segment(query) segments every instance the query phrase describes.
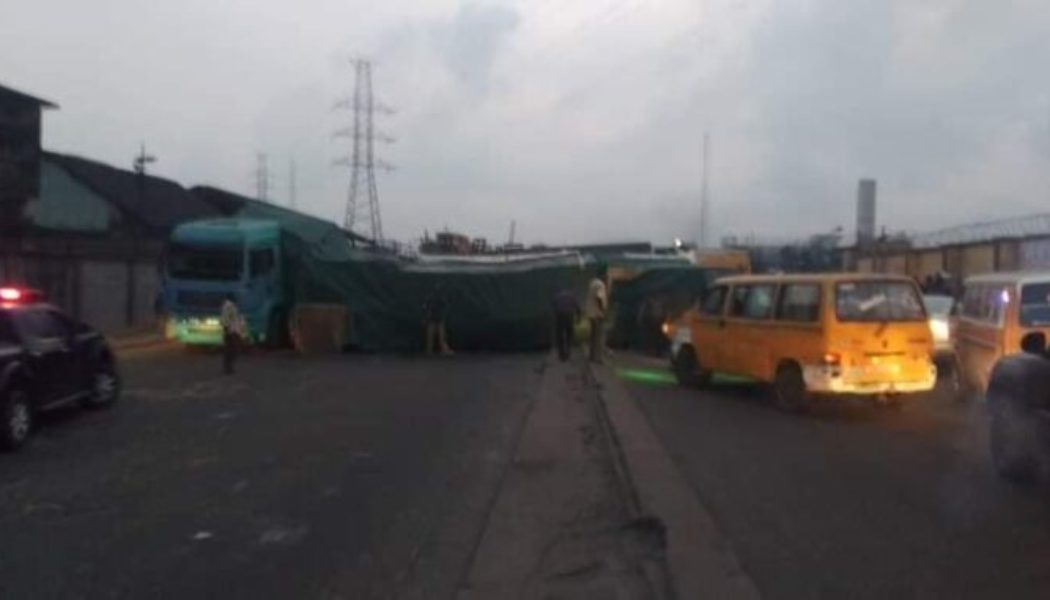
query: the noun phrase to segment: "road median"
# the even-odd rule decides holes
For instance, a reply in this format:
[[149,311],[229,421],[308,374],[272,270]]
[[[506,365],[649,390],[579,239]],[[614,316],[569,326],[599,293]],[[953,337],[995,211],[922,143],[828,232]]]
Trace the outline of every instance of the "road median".
[[722,536],[714,519],[675,465],[628,390],[610,368],[592,365],[589,374],[598,390],[600,407],[608,418],[609,437],[614,447],[613,454],[619,456],[622,461],[624,495],[637,513],[636,519],[653,523],[665,532],[666,562],[674,595],[678,598],[760,598],[757,588],[741,567],[734,553]]
[[585,368],[578,362],[563,363],[548,359],[539,391],[494,500],[479,541],[459,589],[459,598],[523,597],[528,598],[567,597],[638,598],[666,597],[645,575],[644,564],[654,548],[653,535],[641,524],[634,522],[618,488],[614,464],[596,411],[594,389],[589,383]]

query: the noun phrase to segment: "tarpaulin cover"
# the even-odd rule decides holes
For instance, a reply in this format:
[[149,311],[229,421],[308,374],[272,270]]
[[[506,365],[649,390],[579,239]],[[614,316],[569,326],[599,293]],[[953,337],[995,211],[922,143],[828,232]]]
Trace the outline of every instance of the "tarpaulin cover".
[[[599,266],[618,265],[630,256],[602,257],[600,262],[576,252],[561,252],[540,256],[463,259],[426,257],[418,261],[362,249],[360,241],[332,223],[258,202],[242,203],[238,216],[276,219],[283,227],[290,297],[296,302],[338,303],[347,307],[351,345],[368,351],[418,351],[424,346],[424,302],[437,288],[447,301],[446,325],[448,340],[454,350],[532,350],[550,347],[553,327],[552,300],[557,290],[574,289],[582,301],[589,280],[597,274]],[[638,329],[629,325],[648,298],[658,297],[674,306],[688,307],[711,279],[711,273],[671,258],[627,261],[644,273],[630,282],[617,282],[613,287],[615,331],[636,339]]]
[[286,246],[290,255],[293,295],[298,301],[342,303],[349,308],[351,345],[371,351],[418,351],[424,344],[425,301],[433,293],[440,293],[447,302],[445,323],[450,346],[455,350],[535,350],[549,347],[553,325],[551,301],[556,292],[565,287],[582,290],[595,269],[575,253],[490,264],[474,264],[450,262],[427,263],[353,250],[349,259],[339,260],[314,256],[302,241],[288,235]]
[[616,283],[612,288],[610,303],[613,307],[614,323],[609,336],[609,343],[614,346],[658,350],[666,344],[660,329],[665,320],[676,317],[696,302],[712,282],[719,277],[730,274],[729,270],[705,269],[688,266],[673,266],[651,269],[628,281]]

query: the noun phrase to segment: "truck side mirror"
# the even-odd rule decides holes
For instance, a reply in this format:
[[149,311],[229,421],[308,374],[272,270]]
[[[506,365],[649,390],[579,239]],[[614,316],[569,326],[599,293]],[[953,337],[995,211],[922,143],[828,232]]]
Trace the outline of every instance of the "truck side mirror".
[[1047,351],[1047,346],[1046,335],[1040,331],[1027,333],[1021,340],[1021,348],[1023,352],[1039,355],[1045,355]]

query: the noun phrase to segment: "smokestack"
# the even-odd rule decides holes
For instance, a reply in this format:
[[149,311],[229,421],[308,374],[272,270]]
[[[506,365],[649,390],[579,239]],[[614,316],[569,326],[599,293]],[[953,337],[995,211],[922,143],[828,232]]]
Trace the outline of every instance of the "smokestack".
[[857,203],[857,218],[856,239],[858,247],[866,247],[874,243],[876,227],[876,179],[861,179],[858,184]]

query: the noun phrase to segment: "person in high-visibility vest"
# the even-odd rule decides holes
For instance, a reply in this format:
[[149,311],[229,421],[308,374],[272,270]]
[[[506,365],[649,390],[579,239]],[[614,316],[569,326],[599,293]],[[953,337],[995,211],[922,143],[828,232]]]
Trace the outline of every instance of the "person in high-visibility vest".
[[240,344],[245,332],[245,323],[236,305],[233,293],[227,295],[221,307],[220,316],[220,322],[223,332],[223,372],[228,375],[234,372],[235,363]]

